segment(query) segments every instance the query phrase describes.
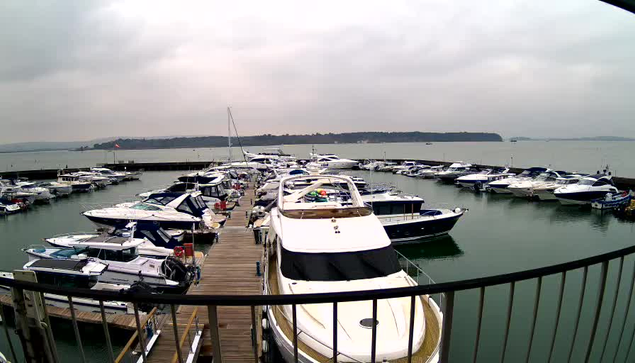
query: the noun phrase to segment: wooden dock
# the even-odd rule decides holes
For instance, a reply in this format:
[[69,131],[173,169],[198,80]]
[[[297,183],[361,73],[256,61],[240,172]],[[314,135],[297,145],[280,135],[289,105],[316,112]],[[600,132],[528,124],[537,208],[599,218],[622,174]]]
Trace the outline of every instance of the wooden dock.
[[[262,259],[262,245],[256,244],[252,230],[246,228],[247,222],[247,213],[251,208],[251,190],[248,190],[238,206],[234,209],[221,232],[219,242],[211,248],[201,267],[201,282],[196,286],[191,287],[187,294],[198,295],[202,294],[237,295],[257,295],[262,293],[262,278],[256,275],[256,262]],[[251,336],[251,309],[247,307],[218,307],[218,321],[223,362],[254,362],[254,349]],[[190,343],[194,338],[195,323],[197,319],[203,330],[203,338],[199,348],[200,356],[213,356],[213,350],[208,327],[209,321],[206,307],[182,306],[177,311],[177,323],[183,360],[184,363],[190,353]],[[176,343],[174,339],[172,320],[170,317],[162,328],[162,333],[148,357],[149,363],[176,363]],[[256,342],[260,341],[260,309],[256,309],[256,323],[257,337]],[[193,352],[195,359],[199,352]],[[189,336],[185,335],[185,331],[189,331]]]

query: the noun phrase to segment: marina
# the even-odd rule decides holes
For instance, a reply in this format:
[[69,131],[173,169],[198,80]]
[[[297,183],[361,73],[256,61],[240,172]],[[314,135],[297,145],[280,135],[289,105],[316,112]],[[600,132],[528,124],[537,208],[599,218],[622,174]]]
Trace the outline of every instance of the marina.
[[[409,238],[414,242],[398,248],[398,252],[414,264],[417,277],[420,273],[432,275],[436,282],[450,281],[534,268],[538,261],[531,258],[516,260],[508,257],[520,253],[537,256],[541,265],[553,264],[628,246],[633,224],[621,222],[609,213],[564,206],[557,202],[537,202],[530,199],[492,193],[481,193],[413,175],[368,170],[360,163],[354,169],[340,169],[336,172],[353,177],[355,185],[372,192],[362,197],[381,218],[381,201],[396,205],[386,217],[411,219],[422,210],[437,210],[446,213],[458,211],[462,214],[456,225],[440,233],[432,233],[424,239]],[[178,360],[177,342],[182,360],[211,357],[218,351],[222,351],[223,361],[238,362],[264,358],[263,344],[271,349],[272,339],[262,344],[261,324],[252,323],[261,319],[262,306],[253,308],[254,318],[250,306],[218,306],[215,317],[217,329],[211,329],[209,306],[177,305],[172,319],[169,305],[157,312],[157,323],[161,333],[152,339],[152,349],[147,351],[147,362],[173,362]],[[252,296],[260,294],[267,269],[263,256],[263,240],[248,227],[259,199],[269,195],[256,193],[257,186],[252,181],[233,209],[223,214],[227,220],[219,230],[217,243],[196,243],[196,265],[200,270],[200,278],[187,291],[184,297],[213,295]],[[10,226],[29,225],[58,214],[50,210],[74,208],[76,217],[60,219],[46,230],[32,231],[41,234],[32,241],[71,231],[94,228],[80,212],[139,199],[138,195],[151,196],[144,191],[158,190],[184,175],[185,171],[145,172],[140,182],[126,183],[97,192],[81,194],[30,210],[26,213],[6,216],[0,222],[5,231]],[[134,315],[109,316],[108,321],[112,328],[137,333]],[[453,312],[470,327],[474,304],[459,300]],[[133,352],[140,358],[140,348],[135,334],[122,348],[120,355],[125,358]],[[49,313],[58,325],[71,318],[68,309],[49,308]],[[101,323],[100,313],[77,312],[77,322],[97,324]],[[485,307],[483,314],[491,315],[505,298],[493,290],[494,301]],[[57,342],[65,351],[72,350],[73,338],[60,336]],[[464,352],[459,341],[451,353],[459,361]],[[485,357],[497,355],[496,351],[485,347],[478,354]],[[28,247],[26,232],[13,238]],[[528,308],[529,300],[516,302],[518,311]],[[6,256],[15,269],[21,267],[16,257]],[[483,264],[477,261],[489,260],[498,253],[497,264]],[[472,269],[451,267],[458,263],[469,265],[474,260]],[[517,327],[511,330],[510,340],[523,330]],[[445,309],[439,296],[431,295],[437,305]],[[204,203],[217,207],[221,204],[212,199]],[[531,294],[519,285],[517,294]],[[409,169],[423,163],[413,159]],[[452,334],[458,337],[467,332],[463,329]],[[218,337],[220,348],[214,346],[214,334]],[[416,280],[424,287],[431,280]],[[540,248],[548,248],[551,253],[545,256]],[[385,188],[402,191],[392,195]],[[498,225],[497,229],[482,229],[489,225]],[[559,239],[559,244],[541,244]],[[319,203],[321,197],[318,192],[313,198]],[[574,239],[570,238],[572,231],[579,231]],[[609,245],[596,243],[608,239]],[[548,291],[552,288],[545,284],[543,290]],[[3,304],[12,303],[4,297]],[[467,343],[474,338],[463,337]],[[293,338],[286,329],[287,338]],[[119,352],[113,346],[113,355]],[[258,221],[258,229],[264,225]]]

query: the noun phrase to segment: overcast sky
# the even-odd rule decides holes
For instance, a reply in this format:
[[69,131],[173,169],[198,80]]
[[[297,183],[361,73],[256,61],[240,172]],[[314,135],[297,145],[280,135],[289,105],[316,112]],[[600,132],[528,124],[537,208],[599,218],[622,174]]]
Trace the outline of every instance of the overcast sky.
[[475,1],[471,0],[371,1],[237,1],[233,2],[141,1],[40,1],[4,0],[0,2],[0,143],[31,141],[72,141],[115,136],[226,135],[226,106],[231,106],[240,134],[374,131],[490,131],[509,136],[551,136],[564,137],[612,135],[635,137],[635,15],[595,0],[535,0]]

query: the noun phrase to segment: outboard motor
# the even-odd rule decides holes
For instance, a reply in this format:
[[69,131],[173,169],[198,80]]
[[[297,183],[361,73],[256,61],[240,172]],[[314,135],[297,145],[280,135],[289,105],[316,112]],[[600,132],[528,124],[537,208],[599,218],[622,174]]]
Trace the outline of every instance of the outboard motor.
[[[130,287],[127,291],[127,293],[135,295],[139,293],[146,294],[153,294],[157,292],[152,286],[147,283],[143,281],[135,281]],[[150,303],[138,303],[139,310],[143,312],[148,313],[156,306]]]
[[162,269],[166,277],[171,280],[178,282],[184,285],[189,285],[192,281],[195,275],[195,268],[192,266],[186,266],[183,262],[172,256],[168,256],[163,263]]

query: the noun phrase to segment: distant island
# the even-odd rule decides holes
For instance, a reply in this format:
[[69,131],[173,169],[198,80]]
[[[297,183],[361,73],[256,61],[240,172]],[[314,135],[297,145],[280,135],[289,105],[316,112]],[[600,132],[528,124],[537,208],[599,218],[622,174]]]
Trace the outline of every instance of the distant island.
[[[323,134],[319,133],[302,135],[275,135],[269,134],[241,137],[240,142],[245,146],[289,145],[296,144],[339,144],[362,143],[387,143],[410,142],[502,142],[503,138],[499,134],[493,133],[465,132],[443,133],[417,132],[355,132],[353,133],[333,133]],[[112,141],[95,144],[92,149],[99,150],[113,150],[117,144],[119,149],[153,149],[219,147],[227,146],[227,136],[205,136],[203,137],[180,137],[157,139],[120,138]],[[238,145],[237,139],[233,144]]]

